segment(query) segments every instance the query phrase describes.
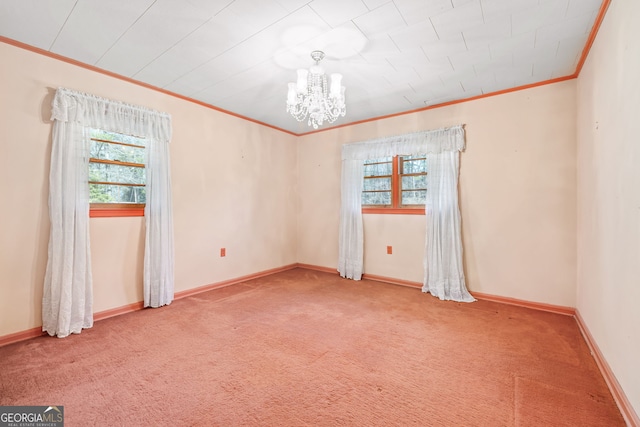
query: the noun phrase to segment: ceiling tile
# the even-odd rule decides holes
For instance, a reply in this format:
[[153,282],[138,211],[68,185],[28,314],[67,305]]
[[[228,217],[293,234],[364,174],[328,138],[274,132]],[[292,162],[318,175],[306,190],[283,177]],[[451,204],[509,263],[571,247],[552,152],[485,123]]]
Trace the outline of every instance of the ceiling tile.
[[573,68],[570,74],[574,72],[577,61],[581,56],[588,38],[588,34],[584,34],[582,35],[570,37],[560,40],[555,59],[559,62],[565,64],[570,64]]
[[224,52],[202,65],[179,78],[166,87],[170,90],[174,87],[181,87],[186,81],[193,95],[224,80],[233,75],[244,71],[274,57],[282,48],[284,38],[289,43],[301,44],[331,29],[310,8],[306,7],[288,16]]
[[0,27],[2,35],[42,49],[48,50],[58,34],[59,30],[75,6],[76,0],[1,0],[0,5]]
[[555,58],[551,59],[548,59],[537,61],[533,63],[532,72],[533,76],[543,81],[552,79],[554,76],[554,72],[557,66]]
[[468,81],[477,77],[473,67],[469,67],[459,71],[455,71],[447,73],[441,75],[440,78],[444,86],[458,85],[459,84],[463,86],[462,83],[464,81]]
[[407,67],[411,67],[425,64],[429,63],[429,60],[424,53],[420,48],[415,48],[411,49],[408,49],[395,53],[388,55],[387,58],[388,62],[395,68]]
[[308,4],[310,0],[276,0],[278,4],[279,4],[288,12],[293,12]]
[[226,7],[236,0],[186,0],[191,6],[201,10],[203,15],[210,17],[214,16]]
[[[200,87],[205,83],[194,86],[195,82],[203,82],[200,77],[195,78],[187,77],[190,84],[179,83],[175,81],[189,73],[202,74],[202,70],[197,70],[206,63],[248,40],[253,35],[267,27],[274,20],[278,21],[286,13],[280,6],[272,2],[268,3],[262,18],[260,13],[253,13],[245,20],[241,13],[243,9],[249,6],[248,0],[244,0],[226,8],[163,54],[134,76],[161,87],[188,87],[192,90],[200,90],[207,86]],[[300,16],[300,24],[305,23],[312,19],[318,20],[317,16],[306,7],[300,11],[290,15],[295,19]],[[229,74],[224,66],[222,72],[211,74],[220,78]],[[217,80],[210,83],[214,84]]]
[[587,35],[591,27],[592,28],[594,16],[590,13],[573,18],[564,20],[555,24],[549,25],[539,28],[536,32],[536,45],[540,44],[545,44],[566,38],[576,34],[579,35]]
[[464,76],[460,79],[460,83],[466,92],[473,93],[490,93],[496,90],[495,88],[497,83],[496,78],[494,73],[490,71],[478,74],[474,73],[474,75]]
[[534,48],[535,44],[535,31],[531,31],[531,32],[519,34],[514,36],[504,38],[504,39],[491,42],[489,46],[492,58],[499,57],[508,54],[510,54],[515,51],[519,51]]
[[237,29],[234,21],[229,21],[220,18],[214,17],[143,68],[134,77],[160,87],[164,87],[183,75],[193,70],[244,40],[248,35]]
[[390,84],[394,86],[407,84],[406,85],[414,84],[422,80],[420,76],[413,67],[404,67],[400,68],[396,68],[386,74],[383,74],[383,77],[388,80]]
[[360,55],[370,63],[374,64],[375,63],[386,62],[387,57],[393,54],[400,53],[400,51],[395,43],[387,34],[381,36],[371,37],[368,38],[369,41],[363,50]]
[[423,80],[429,80],[434,79],[443,74],[453,72],[453,68],[450,61],[447,57],[437,59],[433,60],[423,63],[415,65],[413,67]]
[[462,33],[458,33],[446,38],[442,38],[438,41],[433,42],[422,45],[422,49],[430,60],[438,59],[465,52],[468,50],[465,42]]
[[[210,18],[202,14],[202,10],[180,0],[158,0],[153,5],[109,50],[96,65],[102,68],[127,76],[131,76],[135,74],[164,52],[168,50],[185,37],[206,22]],[[171,21],[171,26],[166,25],[166,21]]]
[[538,45],[530,49],[524,49],[512,52],[514,64],[531,64],[531,63],[549,58],[555,58],[557,53],[559,42],[553,42],[544,44]]
[[463,35],[466,45],[469,50],[489,46],[491,43],[500,41],[510,37],[511,33],[511,21],[509,16],[502,16],[489,19],[483,24],[467,29],[463,31]]
[[407,25],[392,1],[366,14],[354,19],[353,21],[364,34],[369,37],[377,35],[387,31],[391,31],[405,27]]
[[336,27],[341,25],[348,21],[365,14],[369,12],[369,10],[361,0],[315,0],[308,4],[324,21],[332,27]]
[[287,87],[286,83],[281,85],[267,84],[270,82],[278,81],[278,74],[284,71],[272,62],[267,61],[230,77],[219,83],[209,87],[196,95],[200,99],[204,99],[216,105],[223,100],[227,98],[241,96],[246,93],[249,99],[253,96],[257,98],[261,98],[273,91],[281,94],[283,105],[286,100],[287,91]]
[[432,96],[424,101],[425,106],[431,106],[453,101],[459,99],[463,99],[471,97],[476,95],[476,92],[471,93],[465,92],[460,82],[439,88],[434,88]]
[[481,0],[484,19],[491,19],[497,17],[509,16],[513,13],[520,11],[524,9],[529,9],[538,5],[539,1],[537,0]]
[[483,24],[484,20],[480,4],[480,0],[474,0],[445,12],[431,17],[431,20],[438,35],[442,38],[449,37],[473,27]]
[[388,115],[425,106],[412,104],[405,96],[400,96],[396,94],[381,95],[379,99],[373,100],[371,98],[363,99],[357,103],[352,104],[347,106],[347,115],[354,118],[352,120],[365,120],[369,118],[369,115],[365,111],[375,111],[378,116]]
[[478,75],[482,75],[494,71],[498,69],[508,69],[512,67],[514,63],[512,54],[510,53],[498,57],[492,58],[486,61],[480,61],[474,64],[473,68],[477,76]]
[[512,15],[512,34],[516,35],[536,30],[541,27],[561,22],[564,18],[568,5],[568,0],[554,0],[552,1],[545,1],[541,4],[516,11]]
[[307,40],[301,39],[299,44],[290,47],[288,50],[295,53],[298,57],[305,60],[300,66],[306,66],[311,65],[310,53],[315,50],[320,50],[324,51],[326,55],[323,62],[338,60],[342,60],[358,56],[366,47],[370,42],[351,21],[340,26],[329,30]]
[[164,88],[170,91],[188,96],[193,97],[199,92],[212,85],[234,76],[234,72],[225,68],[220,68],[217,64],[213,64],[209,62],[198,67],[181,76],[165,86]]
[[94,65],[109,49],[136,21],[152,4],[155,0],[129,0],[125,2],[87,1],[78,1],[72,13],[67,20],[57,38],[51,47],[51,51],[80,61],[89,64]]
[[393,0],[408,26],[428,20],[432,16],[445,12],[453,8],[453,5],[450,0],[432,0],[428,1],[420,0]]
[[601,6],[604,0],[569,0],[569,4],[566,13],[565,18],[571,18],[576,17],[588,13],[599,12]]
[[491,59],[490,52],[487,46],[483,48],[479,48],[449,56],[449,58],[455,70],[460,70],[468,67],[472,67],[476,64],[490,61]]
[[216,16],[217,18],[232,21],[243,33],[254,34],[272,25],[277,25],[278,21],[286,16],[290,13],[275,0],[260,0],[260,6],[257,8],[255,0],[236,0],[219,12]]
[[508,68],[501,68],[494,70],[494,73],[498,84],[505,88],[508,87],[515,87],[530,83],[532,81],[533,73],[533,64],[516,64],[512,67]]
[[391,2],[391,0],[362,0],[369,10],[373,10],[380,7],[381,6]]
[[400,50],[419,47],[424,44],[432,43],[439,40],[437,35],[430,21],[426,20],[400,29],[392,31],[389,34]]
[[343,83],[346,88],[346,94],[348,102],[353,102],[363,97],[374,97],[380,94],[388,93],[393,91],[394,87],[388,79],[383,76],[394,72],[393,68],[389,65],[385,67],[381,66],[364,66],[360,64],[352,69],[353,71],[357,70],[360,71],[344,76]]
[[454,7],[458,7],[476,1],[474,0],[451,0]]

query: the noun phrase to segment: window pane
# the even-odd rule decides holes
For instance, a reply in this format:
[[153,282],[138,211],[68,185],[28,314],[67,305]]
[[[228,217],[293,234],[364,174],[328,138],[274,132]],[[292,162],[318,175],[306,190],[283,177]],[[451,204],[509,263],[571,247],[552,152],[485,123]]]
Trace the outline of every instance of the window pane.
[[378,205],[380,206],[391,205],[391,191],[385,192],[362,192],[362,205]]
[[419,175],[413,176],[402,176],[402,190],[422,189],[426,189],[426,175]]
[[100,159],[121,161],[125,162],[145,164],[145,153],[144,148],[133,147],[96,141],[91,141],[91,148],[90,157]]
[[143,168],[106,164],[96,163],[89,163],[89,181],[106,182],[111,182],[131,184],[145,184],[145,169]]
[[383,190],[391,190],[391,177],[387,178],[368,178],[364,179],[363,188],[364,191]]
[[401,168],[403,174],[420,173],[426,173],[426,159],[421,155],[416,155],[414,156],[403,156],[402,159],[402,170]]
[[118,185],[89,184],[90,194],[90,203],[131,203],[142,204],[146,203],[146,194],[145,187],[133,187]]
[[419,190],[415,191],[402,191],[402,199],[401,203],[404,205],[424,205],[426,198],[426,190]]
[[112,132],[105,131],[97,129],[91,129],[90,134],[91,138],[125,143],[135,145],[146,146],[146,139],[129,135]]
[[364,162],[364,176],[387,176],[392,174],[392,160],[391,156],[386,158],[368,160]]

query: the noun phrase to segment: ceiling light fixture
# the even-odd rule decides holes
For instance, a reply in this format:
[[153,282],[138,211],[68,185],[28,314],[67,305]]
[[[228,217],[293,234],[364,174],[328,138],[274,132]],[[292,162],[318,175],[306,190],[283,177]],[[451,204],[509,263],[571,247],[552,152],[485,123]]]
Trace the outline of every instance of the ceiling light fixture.
[[345,96],[345,87],[341,85],[342,75],[337,73],[331,73],[331,86],[328,88],[326,73],[318,64],[325,56],[324,51],[312,51],[311,56],[315,63],[309,70],[303,69],[297,70],[297,83],[288,83],[287,111],[300,122],[308,118],[308,125],[316,129],[326,121],[333,124],[339,117],[344,117],[346,113]]

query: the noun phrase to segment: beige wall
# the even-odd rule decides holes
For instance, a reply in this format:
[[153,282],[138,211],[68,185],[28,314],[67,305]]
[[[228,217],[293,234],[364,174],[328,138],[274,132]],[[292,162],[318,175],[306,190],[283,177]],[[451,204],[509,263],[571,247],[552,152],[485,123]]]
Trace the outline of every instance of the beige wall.
[[[171,146],[176,264],[176,292],[295,263],[296,259],[296,144],[293,136],[154,91],[2,43],[0,43],[0,267],[0,336],[41,326],[42,285],[46,263],[49,226],[47,199],[51,141],[50,104],[55,88],[61,86],[170,113],[173,118],[174,134]],[[142,300],[142,270],[144,218],[93,218],[90,222],[95,313]],[[227,248],[227,257],[219,258],[220,247]]]
[[[380,137],[465,123],[467,148],[461,155],[460,190],[467,283],[472,291],[571,307],[575,306],[576,266],[576,203],[575,80],[564,82],[397,117],[336,129],[301,137],[298,146],[298,183],[299,187],[298,234],[298,262],[335,268],[337,264],[337,242],[340,184],[340,152],[342,144]],[[365,215],[365,273],[421,282],[423,277],[422,262],[425,229],[424,216],[384,215]],[[386,255],[386,245],[393,245],[394,255]]]
[[640,311],[637,306],[640,299],[640,85],[637,80],[640,75],[640,2],[632,0],[612,1],[578,81],[577,99],[578,183],[578,239],[577,308],[636,412],[640,415]]

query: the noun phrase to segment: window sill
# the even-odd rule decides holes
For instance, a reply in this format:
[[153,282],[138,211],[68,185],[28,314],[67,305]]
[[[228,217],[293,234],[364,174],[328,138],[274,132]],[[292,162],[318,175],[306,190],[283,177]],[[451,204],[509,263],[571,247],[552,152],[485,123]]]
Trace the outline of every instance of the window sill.
[[363,208],[362,210],[362,214],[390,214],[413,215],[425,215],[425,209],[423,208]]
[[125,208],[115,207],[102,207],[98,208],[94,207],[90,207],[89,218],[104,217],[143,217],[145,208],[143,207],[129,207]]

